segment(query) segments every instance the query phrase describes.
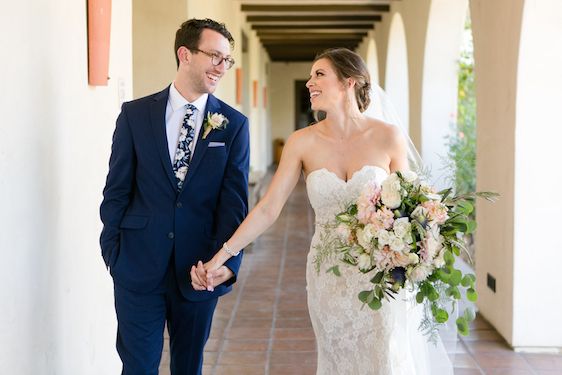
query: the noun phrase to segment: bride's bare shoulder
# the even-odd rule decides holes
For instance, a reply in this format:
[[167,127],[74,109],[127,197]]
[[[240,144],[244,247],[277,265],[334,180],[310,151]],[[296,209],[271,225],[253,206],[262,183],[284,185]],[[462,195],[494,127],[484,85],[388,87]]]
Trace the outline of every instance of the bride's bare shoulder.
[[367,121],[372,130],[372,135],[379,139],[384,139],[388,143],[397,143],[403,142],[404,136],[400,128],[396,125],[390,124],[377,119],[369,118],[368,117]]
[[313,143],[316,136],[318,124],[312,124],[304,128],[297,130],[290,135],[287,141],[300,147],[307,147]]

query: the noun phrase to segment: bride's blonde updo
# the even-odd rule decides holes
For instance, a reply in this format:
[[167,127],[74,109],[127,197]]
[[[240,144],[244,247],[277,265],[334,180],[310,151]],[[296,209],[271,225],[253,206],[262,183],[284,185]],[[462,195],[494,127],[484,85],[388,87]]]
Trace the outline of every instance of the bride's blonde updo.
[[360,112],[364,112],[369,105],[370,101],[370,95],[369,95],[371,87],[370,79],[370,75],[366,66],[362,58],[354,52],[346,48],[333,48],[324,51],[316,56],[313,63],[321,59],[328,59],[331,63],[340,81],[343,81],[348,78],[352,78],[356,81],[355,90],[355,95]]

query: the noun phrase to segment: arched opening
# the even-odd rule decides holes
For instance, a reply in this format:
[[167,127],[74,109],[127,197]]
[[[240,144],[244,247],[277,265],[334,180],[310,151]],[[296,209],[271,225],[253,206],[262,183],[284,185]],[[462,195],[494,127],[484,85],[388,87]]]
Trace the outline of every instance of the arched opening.
[[424,58],[422,97],[421,146],[422,156],[426,165],[430,168],[433,181],[439,188],[450,184],[455,181],[450,171],[456,166],[448,161],[449,148],[446,143],[456,125],[457,115],[459,59],[468,7],[468,0],[433,0],[430,9]]
[[[476,102],[473,41],[470,12],[466,12],[466,16],[464,30],[462,35],[460,53],[457,63],[457,108],[450,121],[449,133],[445,138],[445,151],[444,166],[448,182],[459,195],[476,191]],[[475,258],[473,235],[466,237],[468,254],[462,253],[464,259],[474,266]],[[471,215],[475,220],[475,211]]]
[[409,128],[409,103],[408,62],[406,38],[403,20],[400,14],[396,13],[393,17],[390,28],[387,59],[386,65],[385,88],[388,95],[395,106],[403,126],[407,132]]

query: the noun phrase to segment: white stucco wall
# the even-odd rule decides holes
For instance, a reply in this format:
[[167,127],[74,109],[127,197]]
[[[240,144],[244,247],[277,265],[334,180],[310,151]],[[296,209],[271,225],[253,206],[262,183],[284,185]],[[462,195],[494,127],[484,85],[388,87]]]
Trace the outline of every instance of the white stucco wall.
[[[476,234],[476,271],[479,300],[477,304],[481,312],[510,343],[513,339],[514,251],[514,229],[515,123],[517,66],[523,1],[501,0],[491,2],[484,0],[473,0],[470,4],[474,43],[476,91],[477,101],[477,190],[497,191],[502,197],[493,205],[482,202],[477,202],[477,220],[479,224]],[[489,272],[496,280],[496,293],[486,287],[486,276]]]
[[[543,43],[562,34],[562,24],[559,19],[562,14],[562,3],[557,0],[527,0],[524,5],[517,75],[516,122],[515,140],[514,227],[513,337],[512,345],[523,350],[529,347],[562,347],[562,327],[560,323],[562,279],[559,275],[562,262],[562,242],[556,239],[559,230],[558,219],[562,210],[562,204],[558,198],[562,179],[562,171],[558,151],[562,134],[559,111],[562,95],[560,88],[562,84],[562,43]],[[537,237],[537,232],[548,235]]]
[[0,298],[2,305],[0,322],[0,374],[106,374],[119,372],[119,361],[114,348],[116,327],[113,305],[112,283],[101,259],[98,238],[101,227],[98,212],[106,172],[112,133],[121,102],[132,97],[131,2],[113,2],[109,79],[108,87],[88,87],[87,19],[85,3],[68,0],[55,2],[40,2],[24,1],[11,3],[9,9],[0,15],[1,58],[5,74],[2,84],[0,107],[3,117],[0,128],[0,248],[2,255],[0,278]]
[[187,18],[187,0],[166,0],[166,6],[162,6],[162,3],[150,0],[133,0],[133,63],[134,97],[137,98],[157,92],[165,88],[174,79],[177,68],[174,53],[174,43],[176,31]]

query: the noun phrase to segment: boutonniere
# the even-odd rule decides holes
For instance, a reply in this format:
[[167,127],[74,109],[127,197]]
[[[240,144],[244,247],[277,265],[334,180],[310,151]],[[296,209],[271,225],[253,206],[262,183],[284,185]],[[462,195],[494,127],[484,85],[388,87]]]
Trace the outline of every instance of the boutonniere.
[[218,129],[220,130],[225,129],[229,121],[223,114],[218,113],[214,113],[208,112],[204,125],[204,132],[202,138],[205,139],[209,133],[213,130]]

